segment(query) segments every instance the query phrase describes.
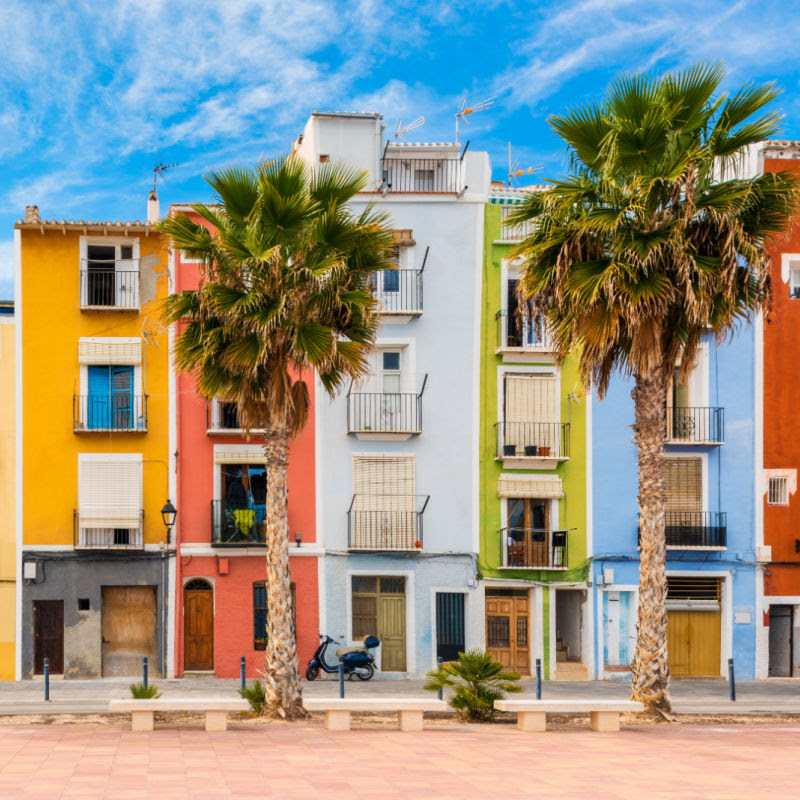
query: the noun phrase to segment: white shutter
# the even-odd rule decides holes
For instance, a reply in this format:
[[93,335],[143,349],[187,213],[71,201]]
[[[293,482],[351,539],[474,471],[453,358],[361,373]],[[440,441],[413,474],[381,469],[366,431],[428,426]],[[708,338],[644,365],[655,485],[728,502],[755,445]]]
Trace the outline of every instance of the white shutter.
[[110,341],[106,339],[79,338],[79,364],[84,365],[136,365],[141,364],[141,339],[121,338],[117,341]]
[[139,453],[128,457],[122,455],[111,457],[92,454],[79,454],[78,514],[80,528],[139,528],[142,505],[142,458]]
[[260,446],[243,450],[214,450],[214,464],[265,464],[265,455],[263,450]]
[[498,496],[502,498],[527,498],[550,499],[559,499],[564,496],[561,479],[555,478],[549,478],[534,476],[519,476],[501,475],[498,481]]
[[505,379],[504,442],[509,445],[516,445],[518,449],[528,445],[551,448],[551,455],[558,455],[553,449],[558,441],[556,424],[558,420],[557,403],[557,380],[552,376],[518,375],[507,375]]

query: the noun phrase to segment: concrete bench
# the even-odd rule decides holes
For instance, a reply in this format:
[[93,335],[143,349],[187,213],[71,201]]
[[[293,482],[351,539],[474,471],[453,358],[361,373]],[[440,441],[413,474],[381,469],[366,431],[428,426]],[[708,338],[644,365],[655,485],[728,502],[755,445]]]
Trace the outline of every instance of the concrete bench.
[[306,711],[324,711],[326,715],[326,729],[333,731],[345,731],[350,729],[350,712],[396,712],[398,716],[398,726],[401,731],[414,732],[423,730],[423,711],[448,711],[449,707],[444,701],[435,699],[398,698],[385,697],[381,698],[307,698],[302,702]]
[[643,703],[631,701],[599,700],[535,700],[505,699],[495,701],[494,707],[500,711],[517,712],[517,724],[519,729],[530,732],[542,732],[546,730],[546,717],[548,713],[561,714],[588,713],[590,717],[590,728],[595,731],[602,732],[619,731],[619,713],[643,711]]
[[153,731],[154,711],[170,712],[205,712],[205,731],[225,731],[227,727],[227,712],[246,711],[251,707],[246,700],[231,698],[179,698],[169,699],[159,698],[146,700],[124,699],[109,701],[109,712],[131,712],[132,731]]

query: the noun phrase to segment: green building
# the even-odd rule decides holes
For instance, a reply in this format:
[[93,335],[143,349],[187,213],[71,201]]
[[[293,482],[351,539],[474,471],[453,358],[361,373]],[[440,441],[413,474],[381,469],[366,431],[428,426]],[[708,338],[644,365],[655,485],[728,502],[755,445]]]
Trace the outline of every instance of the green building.
[[486,211],[482,296],[482,320],[480,474],[480,536],[479,573],[485,601],[486,648],[493,657],[523,674],[534,674],[535,659],[541,658],[544,678],[583,680],[591,677],[593,641],[592,604],[588,586],[587,501],[591,488],[587,480],[587,433],[591,418],[590,397],[584,393],[574,359],[557,366],[542,322],[517,302],[516,288],[520,262],[512,257],[513,250],[525,233],[524,228],[507,225],[505,219],[515,203],[519,203],[532,189],[493,188]]

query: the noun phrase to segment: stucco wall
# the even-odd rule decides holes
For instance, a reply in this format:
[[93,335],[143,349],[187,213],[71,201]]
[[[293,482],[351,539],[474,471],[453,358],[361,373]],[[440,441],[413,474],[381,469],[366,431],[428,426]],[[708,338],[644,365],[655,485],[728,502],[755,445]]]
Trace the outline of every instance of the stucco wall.
[[0,516],[0,680],[13,680],[15,672],[15,610],[16,604],[15,589],[16,557],[15,496],[16,487],[15,466],[15,337],[14,316],[1,316],[0,321],[0,508],[4,511]]

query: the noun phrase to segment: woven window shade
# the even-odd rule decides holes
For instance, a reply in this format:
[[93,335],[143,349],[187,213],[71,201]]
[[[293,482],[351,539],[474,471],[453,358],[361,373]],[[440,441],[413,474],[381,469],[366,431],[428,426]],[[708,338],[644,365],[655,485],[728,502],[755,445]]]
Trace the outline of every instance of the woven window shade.
[[142,463],[140,459],[121,459],[117,461],[88,459],[79,457],[79,477],[78,500],[79,528],[135,528],[139,527],[142,505]]
[[402,247],[414,246],[416,243],[413,237],[413,229],[393,229],[394,240],[396,245]]
[[553,377],[506,375],[505,383],[505,443],[523,446],[527,444],[535,444],[539,446],[553,447],[555,443],[554,439],[555,427],[547,424],[533,425],[522,423],[554,423],[558,420],[556,404],[557,400],[556,381]]
[[560,479],[548,479],[532,476],[509,476],[501,475],[498,481],[498,496],[502,498],[524,498],[559,499],[563,497],[563,487]]
[[262,449],[243,451],[232,451],[214,450],[214,460],[215,464],[265,464],[265,456]]
[[141,340],[134,341],[122,340],[118,342],[104,342],[82,337],[79,341],[79,363],[83,365],[137,365],[141,363]]
[[415,473],[414,456],[364,456],[356,455],[353,462],[354,468],[354,491],[355,497],[354,510],[413,511],[415,507]]
[[663,460],[663,466],[665,497],[665,512],[690,511],[702,511],[702,462],[700,458],[668,458]]

